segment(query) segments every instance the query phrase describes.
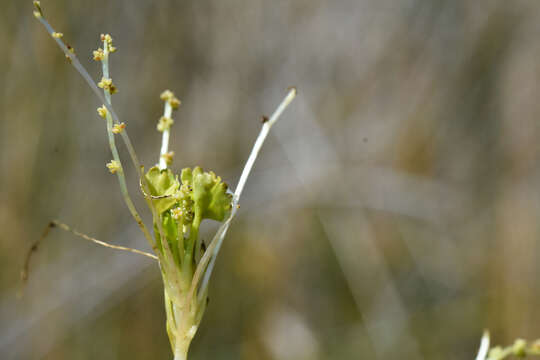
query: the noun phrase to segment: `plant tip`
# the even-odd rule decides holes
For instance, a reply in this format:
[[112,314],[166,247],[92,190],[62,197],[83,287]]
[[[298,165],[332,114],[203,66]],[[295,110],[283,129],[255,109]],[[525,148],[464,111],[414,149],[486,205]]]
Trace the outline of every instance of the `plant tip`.
[[35,9],[33,13],[35,17],[39,19],[40,18],[44,15],[43,14],[40,4],[40,1],[33,1],[33,5]]
[[180,106],[181,102],[174,94],[171,90],[166,90],[161,93],[160,98],[162,100],[168,102],[168,104],[173,108],[171,109],[176,109]]
[[292,96],[296,96],[297,94],[297,88],[294,86],[290,86],[286,89],[294,95]]

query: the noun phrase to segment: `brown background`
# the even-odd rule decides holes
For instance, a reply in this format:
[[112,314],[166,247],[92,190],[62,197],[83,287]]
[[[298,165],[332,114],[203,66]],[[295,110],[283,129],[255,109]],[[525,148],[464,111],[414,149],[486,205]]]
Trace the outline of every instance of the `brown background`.
[[[226,240],[212,280],[209,307],[191,351],[191,359],[473,359],[483,328],[490,328],[495,342],[507,344],[517,337],[540,337],[538,242],[540,207],[540,3],[536,1],[327,0],[267,1],[42,0],[44,11],[56,30],[63,32],[95,79],[100,78],[98,65],[91,61],[91,50],[97,47],[99,33],[111,32],[119,50],[112,59],[112,76],[120,90],[113,101],[145,166],[156,163],[161,139],[154,126],[162,111],[159,92],[170,87],[183,102],[173,127],[171,148],[177,153],[173,169],[197,165],[213,170],[234,186],[260,126],[259,116],[270,113],[291,84],[299,88],[299,97],[275,127],[248,182],[241,209]],[[25,253],[50,218],[57,218],[100,239],[147,250],[146,244],[122,202],[115,178],[104,167],[110,158],[103,121],[94,112],[99,103],[32,15],[31,1],[0,0],[0,358],[9,359],[170,359],[159,271],[148,259],[98,247],[55,230],[33,260],[31,277],[22,299],[17,299],[18,277]],[[130,189],[147,221],[149,217],[138,194],[135,174],[126,161]],[[203,236],[208,239],[216,224],[208,224]]]

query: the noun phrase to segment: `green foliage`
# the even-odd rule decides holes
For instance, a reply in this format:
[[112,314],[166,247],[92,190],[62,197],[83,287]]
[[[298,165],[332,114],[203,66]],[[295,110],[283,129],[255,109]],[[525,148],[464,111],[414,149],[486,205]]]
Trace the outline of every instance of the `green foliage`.
[[171,208],[177,203],[177,199],[172,196],[177,193],[180,187],[180,184],[178,180],[178,176],[174,176],[170,169],[160,170],[157,166],[153,166],[145,175],[148,185],[150,193],[153,197],[157,197],[160,199],[153,200],[154,204],[158,213],[161,214]]
[[232,195],[227,193],[227,185],[221,181],[220,177],[216,176],[214,172],[205,172],[199,167],[195,167],[193,170],[186,168],[182,170],[181,177],[183,186],[187,186],[190,191],[190,197],[194,204],[194,210],[196,214],[200,213],[201,219],[210,219],[222,222],[226,217],[231,209]]

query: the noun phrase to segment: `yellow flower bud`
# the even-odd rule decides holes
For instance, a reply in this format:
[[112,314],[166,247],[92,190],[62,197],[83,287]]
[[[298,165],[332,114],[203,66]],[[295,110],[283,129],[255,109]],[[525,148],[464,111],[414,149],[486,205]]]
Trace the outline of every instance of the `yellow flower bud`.
[[118,134],[122,132],[125,128],[127,126],[123,122],[119,124],[115,124],[112,129],[112,131],[114,134]]
[[167,164],[168,165],[172,164],[174,156],[174,152],[172,151],[165,154],[161,155],[165,160],[165,161]]
[[157,127],[157,130],[161,132],[166,131],[164,130],[169,130],[174,121],[172,118],[162,116],[159,120]]
[[160,96],[161,100],[166,101],[170,100],[174,96],[173,92],[169,90],[166,90],[162,92]]
[[102,48],[98,48],[98,49],[93,51],[93,59],[96,61],[102,61],[104,58],[104,52]]
[[111,160],[110,162],[106,164],[107,167],[112,174],[114,174],[121,169],[120,163],[119,162],[115,160]]
[[97,110],[98,113],[100,117],[105,118],[106,118],[107,112],[107,110],[105,106],[104,105],[100,107]]
[[117,92],[118,91],[115,85],[113,84],[112,79],[103,77],[99,83],[97,84],[98,86],[99,87],[107,91],[109,91],[110,94],[113,94]]

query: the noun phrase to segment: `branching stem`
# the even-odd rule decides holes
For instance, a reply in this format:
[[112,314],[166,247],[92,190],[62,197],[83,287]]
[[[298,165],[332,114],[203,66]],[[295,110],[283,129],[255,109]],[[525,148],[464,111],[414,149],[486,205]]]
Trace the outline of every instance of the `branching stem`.
[[208,283],[218,254],[230,224],[238,209],[238,203],[244,187],[260,150],[271,128],[283,112],[296,96],[297,92],[296,88],[292,87],[286,96],[271,116],[268,121],[264,122],[261,130],[256,140],[249,157],[245,165],[234,194],[231,213],[226,221],[221,225],[201,259],[196,269],[193,279],[188,297],[188,305],[190,304],[201,279],[204,274],[198,295],[197,302],[205,301],[203,296],[207,291]]
[[[60,38],[52,35],[56,32],[41,13],[37,18],[42,24],[53,38],[69,60],[73,66],[87,83],[93,92],[103,104],[112,118],[115,124],[121,123],[110,101],[100,91],[96,84],[76,56]],[[144,175],[144,170],[139,161],[132,144],[128,135],[127,130],[123,130],[121,134],[122,139],[128,151],[132,162],[138,173],[142,186],[146,193],[149,193],[147,180]],[[153,220],[157,225],[160,238],[163,239],[163,232],[160,219],[155,208],[150,198],[144,197],[152,213]],[[150,245],[158,255],[160,254],[156,246],[145,225],[136,218],[135,218]],[[164,251],[167,254],[171,252],[168,248],[168,244],[165,244]],[[129,209],[133,216],[132,209]],[[123,175],[123,168],[121,172]]]

